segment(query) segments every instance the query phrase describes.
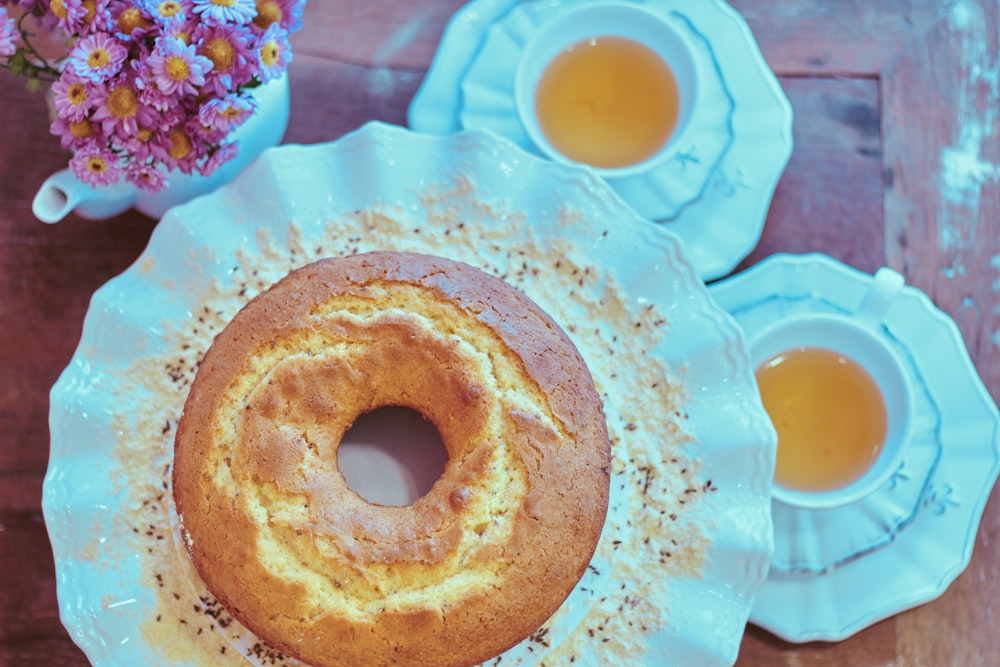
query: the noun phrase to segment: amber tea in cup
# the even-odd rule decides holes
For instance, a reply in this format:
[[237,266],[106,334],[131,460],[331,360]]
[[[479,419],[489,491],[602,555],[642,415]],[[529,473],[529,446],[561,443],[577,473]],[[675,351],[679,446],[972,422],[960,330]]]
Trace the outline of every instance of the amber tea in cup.
[[774,425],[779,443],[774,480],[777,486],[807,492],[825,492],[845,487],[861,478],[876,462],[883,449],[888,431],[888,419],[885,401],[877,383],[860,364],[842,353],[824,347],[804,346],[784,351],[766,360],[756,368],[756,376],[764,406]]
[[669,154],[686,130],[693,114],[698,91],[694,52],[683,33],[662,16],[640,6],[625,4],[584,4],[565,11],[542,25],[524,47],[515,77],[515,100],[519,117],[529,137],[543,153],[558,161],[587,164],[607,178],[624,177],[652,167]]
[[557,151],[571,160],[602,168],[619,168],[639,163],[655,155],[666,143],[676,126],[680,109],[679,91],[674,74],[668,64],[649,47],[629,38],[607,35],[582,40],[568,47],[554,58],[542,74],[535,93],[535,110],[539,126],[548,143]]
[[778,434],[777,460],[772,491],[774,499],[789,505],[813,509],[829,509],[860,500],[886,483],[901,465],[909,439],[912,416],[911,388],[902,361],[889,343],[882,324],[883,317],[903,284],[902,277],[889,269],[881,269],[855,314],[806,314],[785,318],[754,334],[748,344],[763,404]]

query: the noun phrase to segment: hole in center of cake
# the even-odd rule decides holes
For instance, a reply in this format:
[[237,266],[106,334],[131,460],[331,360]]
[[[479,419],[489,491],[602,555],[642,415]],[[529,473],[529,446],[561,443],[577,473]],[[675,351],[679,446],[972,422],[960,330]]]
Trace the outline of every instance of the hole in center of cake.
[[427,493],[443,473],[448,456],[439,432],[435,426],[416,411],[405,407],[390,406],[380,408],[360,416],[342,438],[338,451],[338,465],[349,487],[367,501],[381,505],[402,506],[410,505]]

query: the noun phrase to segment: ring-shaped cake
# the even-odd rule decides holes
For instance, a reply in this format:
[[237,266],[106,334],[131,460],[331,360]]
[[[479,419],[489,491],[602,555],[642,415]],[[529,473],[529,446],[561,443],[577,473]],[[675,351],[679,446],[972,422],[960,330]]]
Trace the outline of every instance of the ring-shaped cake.
[[[219,334],[201,362],[176,433],[172,487],[184,543],[206,586],[241,624],[286,653],[313,665],[474,665],[500,653],[532,633],[558,608],[587,568],[603,527],[608,501],[610,446],[602,405],[587,366],[564,331],[529,298],[505,282],[468,265],[437,257],[393,251],[321,260],[294,271],[246,305]],[[405,507],[370,503],[349,488],[337,465],[337,447],[357,417],[386,405],[415,409],[436,426],[449,457],[443,473],[427,494]]]

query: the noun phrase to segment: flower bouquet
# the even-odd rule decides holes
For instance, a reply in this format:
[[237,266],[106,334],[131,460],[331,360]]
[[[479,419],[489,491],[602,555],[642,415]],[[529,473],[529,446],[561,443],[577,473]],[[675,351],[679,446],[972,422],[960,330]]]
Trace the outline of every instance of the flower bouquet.
[[[54,117],[51,130],[71,152],[70,169],[82,181],[96,187],[114,184],[123,180],[151,193],[167,188],[169,171],[208,176],[236,155],[239,146],[229,136],[257,110],[251,90],[283,75],[292,57],[289,36],[301,27],[303,0],[0,0],[0,66],[27,77],[34,87],[50,83]],[[54,57],[42,54],[33,31],[39,28],[65,38],[63,51]]]

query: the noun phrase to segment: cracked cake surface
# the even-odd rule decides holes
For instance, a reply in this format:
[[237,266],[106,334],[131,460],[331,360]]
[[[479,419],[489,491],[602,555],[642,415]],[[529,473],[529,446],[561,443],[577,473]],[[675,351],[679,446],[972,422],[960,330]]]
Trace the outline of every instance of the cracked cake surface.
[[[248,303],[218,335],[201,362],[177,428],[172,486],[186,548],[207,587],[242,624],[283,651],[313,665],[473,665],[498,654],[532,633],[559,607],[583,573],[597,545],[607,511],[610,468],[610,444],[602,405],[587,366],[564,331],[528,297],[502,280],[460,262],[415,253],[375,252],[316,261],[296,270]],[[436,426],[449,457],[444,472],[426,495],[403,507],[371,504],[349,488],[337,466],[337,446],[357,417],[387,405],[413,408]]]

